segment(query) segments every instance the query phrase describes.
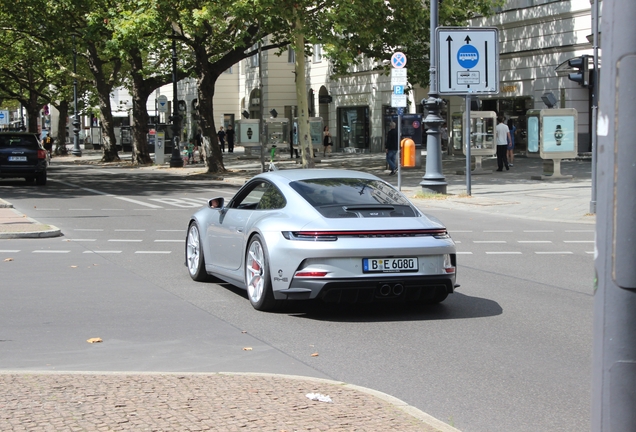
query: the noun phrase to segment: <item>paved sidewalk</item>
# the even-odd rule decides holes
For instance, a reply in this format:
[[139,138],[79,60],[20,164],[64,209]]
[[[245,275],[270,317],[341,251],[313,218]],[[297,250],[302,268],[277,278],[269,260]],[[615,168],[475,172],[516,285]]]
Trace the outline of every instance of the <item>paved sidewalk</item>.
[[[0,430],[5,431],[204,431],[342,431],[459,432],[454,428],[441,422],[391,396],[345,383],[311,378],[261,374],[220,374],[89,373],[0,372]],[[331,402],[314,401],[308,398],[308,394],[328,396]]]
[[[454,428],[389,395],[344,383],[310,378],[253,374],[195,374],[97,373],[0,371],[0,385],[4,390],[0,396],[0,430],[84,431],[118,430],[179,431],[218,431],[251,430],[283,432],[302,431],[424,431],[457,432]],[[422,209],[443,208],[556,222],[594,224],[595,216],[589,213],[591,194],[591,165],[588,159],[562,161],[562,173],[573,177],[568,179],[532,180],[543,173],[542,160],[518,156],[509,171],[472,175],[472,195],[466,195],[465,157],[443,156],[443,174],[448,185],[445,197],[424,194],[421,186],[426,166],[416,169],[403,169],[399,180],[401,190]],[[261,171],[260,160],[245,158],[239,146],[234,154],[223,154],[227,171],[223,176],[207,174],[201,165],[188,165],[183,168],[171,168],[167,165],[131,169],[126,161],[105,165],[113,169],[162,170],[166,175],[185,176],[190,180],[240,184]],[[58,228],[40,223],[13,209],[11,204],[0,199],[0,239],[23,237],[42,237],[63,235]],[[383,154],[340,154],[318,161],[317,167],[352,169],[371,172],[398,186],[398,176],[389,176]],[[88,150],[80,157],[57,157],[52,160],[53,167],[81,164],[99,164],[101,152]],[[280,170],[299,167],[297,160],[282,155],[275,161]],[[308,393],[328,395],[333,403],[309,400]],[[486,170],[496,170],[496,160],[486,157],[482,166]]]

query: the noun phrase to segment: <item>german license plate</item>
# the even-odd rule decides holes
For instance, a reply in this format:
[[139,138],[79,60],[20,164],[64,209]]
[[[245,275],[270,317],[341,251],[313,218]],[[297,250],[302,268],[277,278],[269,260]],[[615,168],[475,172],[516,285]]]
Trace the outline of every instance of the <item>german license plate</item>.
[[20,162],[25,162],[27,161],[27,157],[25,156],[9,156],[8,159],[9,161]]
[[412,272],[418,270],[418,258],[363,258],[363,270],[365,273],[376,272]]

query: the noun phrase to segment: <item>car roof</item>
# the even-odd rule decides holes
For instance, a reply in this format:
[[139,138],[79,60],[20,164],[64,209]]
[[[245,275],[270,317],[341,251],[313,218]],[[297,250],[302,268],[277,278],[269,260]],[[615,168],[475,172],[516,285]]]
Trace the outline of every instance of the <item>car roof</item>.
[[275,178],[284,179],[289,182],[312,179],[323,178],[356,178],[374,180],[381,180],[374,175],[360,171],[336,169],[300,169],[291,169],[272,171],[261,174],[257,177]]

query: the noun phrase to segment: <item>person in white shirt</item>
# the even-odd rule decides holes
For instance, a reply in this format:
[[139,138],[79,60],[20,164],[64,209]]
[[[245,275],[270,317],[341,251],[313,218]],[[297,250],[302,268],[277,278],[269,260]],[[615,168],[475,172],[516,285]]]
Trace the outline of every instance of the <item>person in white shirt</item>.
[[497,148],[496,155],[497,153],[497,161],[498,167],[497,171],[502,171],[505,165],[506,170],[509,170],[509,167],[507,159],[507,149],[508,143],[510,139],[510,131],[508,127],[504,122],[503,116],[498,117],[498,125],[496,126]]

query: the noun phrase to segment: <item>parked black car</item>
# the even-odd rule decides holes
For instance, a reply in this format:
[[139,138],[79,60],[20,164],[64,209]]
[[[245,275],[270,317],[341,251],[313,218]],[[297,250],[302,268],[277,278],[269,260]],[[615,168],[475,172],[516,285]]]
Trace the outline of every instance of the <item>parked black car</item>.
[[48,156],[47,152],[42,145],[36,134],[23,132],[0,132],[0,178],[12,178],[21,177],[25,178],[27,182],[31,182],[35,180],[38,185],[45,185],[47,180],[47,174]]

